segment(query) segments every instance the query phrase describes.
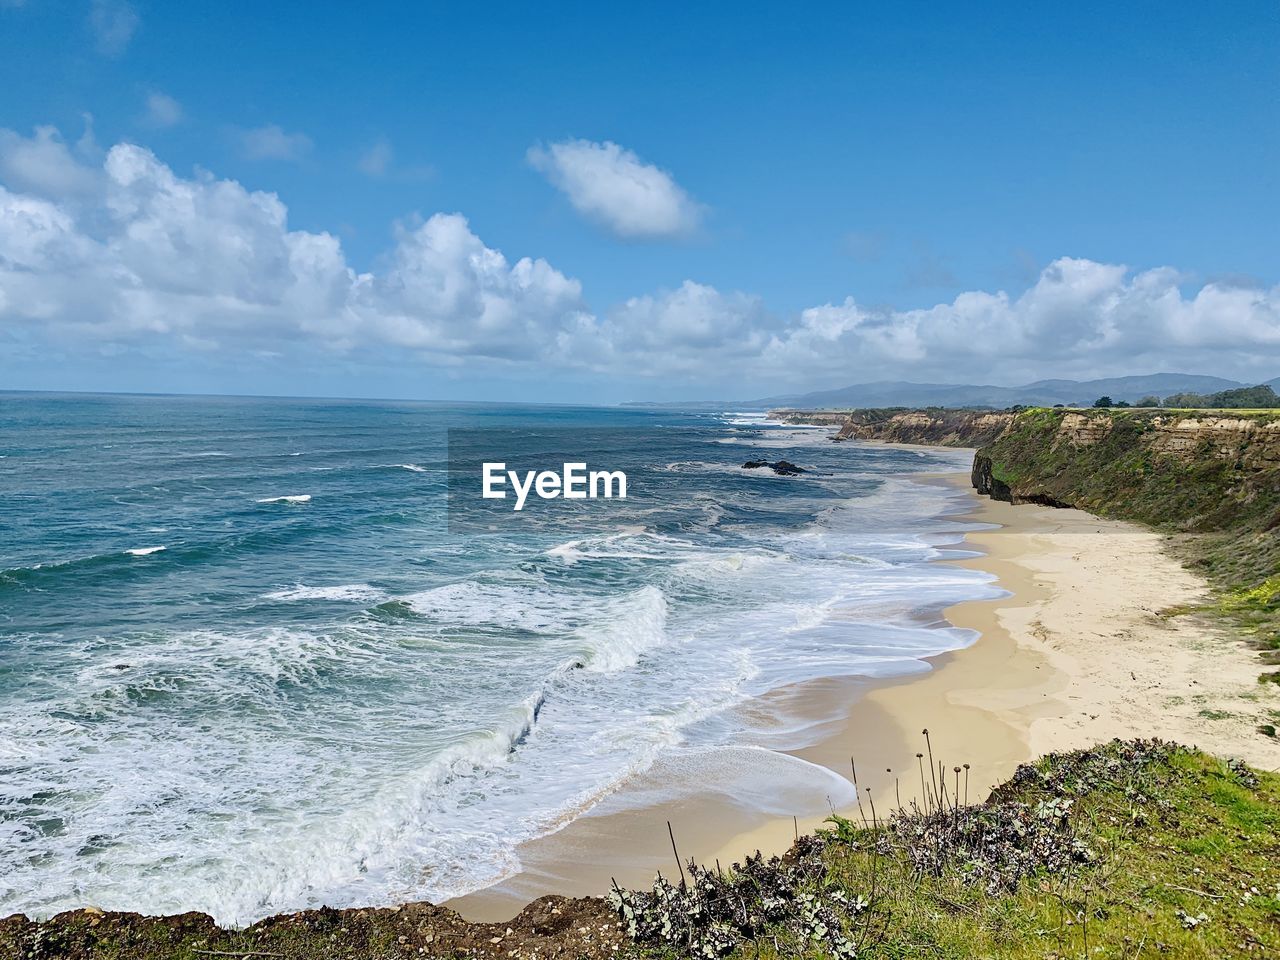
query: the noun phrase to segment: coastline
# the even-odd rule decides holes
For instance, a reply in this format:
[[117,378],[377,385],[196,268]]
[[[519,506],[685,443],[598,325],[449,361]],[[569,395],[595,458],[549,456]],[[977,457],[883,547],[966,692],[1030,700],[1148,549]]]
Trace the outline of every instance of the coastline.
[[[977,801],[1021,764],[1048,751],[1076,749],[1118,737],[1157,737],[1244,759],[1263,769],[1280,769],[1280,743],[1253,732],[1261,717],[1280,706],[1280,697],[1259,687],[1257,657],[1243,642],[1191,617],[1162,617],[1161,611],[1203,600],[1208,586],[1163,550],[1164,536],[1134,524],[1098,518],[1082,511],[993,501],[968,490],[968,477],[960,473],[917,476],[916,481],[964,487],[972,498],[971,510],[952,519],[991,527],[967,532],[963,546],[978,556],[941,561],[990,572],[1010,595],[1000,599],[964,602],[942,611],[946,621],[982,635],[972,646],[930,659],[931,672],[889,680],[825,679],[777,690],[746,709],[806,717],[811,745],[784,753],[848,779],[851,756],[858,764],[860,786],[882,816],[899,798],[906,805],[921,792],[917,753],[927,750],[921,730],[929,728],[934,762],[943,761],[951,778],[955,766],[968,763],[968,799]],[[763,770],[751,781],[707,785],[700,771],[658,767],[630,782],[590,813],[520,848],[521,873],[487,889],[445,903],[470,920],[504,920],[542,894],[600,895],[615,878],[621,885],[645,887],[657,871],[672,875],[677,868],[666,826],[670,822],[682,857],[727,864],[752,852],[781,853],[801,833],[819,826],[830,812],[806,797],[804,813],[784,811]],[[650,787],[683,776],[691,788],[679,801],[644,803]],[[870,813],[867,806],[836,810],[854,818]]]

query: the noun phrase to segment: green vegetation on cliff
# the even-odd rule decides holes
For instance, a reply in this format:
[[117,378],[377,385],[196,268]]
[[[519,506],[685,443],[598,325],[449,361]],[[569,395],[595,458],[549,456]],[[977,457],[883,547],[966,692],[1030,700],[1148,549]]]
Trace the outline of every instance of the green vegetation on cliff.
[[966,790],[961,769],[942,767],[942,777],[920,770],[929,807],[877,818],[869,805],[857,822],[833,817],[831,829],[800,839],[783,858],[754,858],[732,869],[686,863],[676,881],[659,880],[652,891],[616,891],[608,898],[543,898],[507,924],[468,924],[446,909],[420,904],[373,910],[316,910],[274,918],[242,931],[220,930],[204,915],[156,918],[78,910],[39,924],[16,916],[0,922],[0,956],[38,960],[204,960],[211,957],[268,957],[315,960],[423,957],[742,958],[1005,958],[1274,957],[1280,949],[1280,777],[1165,743],[1117,741],[1091,750],[1055,755],[1025,766],[981,804],[956,803]]
[[1089,750],[1048,757],[1022,768],[983,803],[969,807],[953,803],[962,775],[944,767],[947,784],[921,773],[934,797],[929,810],[916,810],[881,821],[833,819],[833,830],[797,844],[772,873],[758,865],[725,877],[716,869],[692,871],[688,890],[660,882],[652,895],[615,895],[630,929],[645,946],[668,957],[714,956],[725,950],[744,958],[854,957],[931,958],[1069,958],[1162,956],[1191,958],[1268,956],[1280,946],[1280,778],[1163,743],[1118,741]]
[[1182,534],[1170,544],[1191,566],[1204,572],[1219,590],[1215,611],[1239,623],[1275,661],[1280,650],[1280,411],[1061,410],[1037,408],[1016,413],[1000,436],[977,452],[974,467],[975,488],[1001,499],[1078,507],[1106,517],[1136,520],[1172,534]]

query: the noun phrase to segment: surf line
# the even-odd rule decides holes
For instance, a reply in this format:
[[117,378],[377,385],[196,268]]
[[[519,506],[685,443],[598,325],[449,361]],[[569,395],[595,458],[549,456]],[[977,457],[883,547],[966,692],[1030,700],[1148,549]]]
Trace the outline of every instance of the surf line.
[[518,470],[507,470],[506,462],[484,462],[482,498],[487,499],[507,499],[507,484],[515,493],[514,511],[522,511],[531,491],[541,499],[548,500],[560,497],[567,499],[627,499],[627,478],[624,471],[588,470],[586,462],[564,462],[562,471],[546,470],[527,470],[522,476]]

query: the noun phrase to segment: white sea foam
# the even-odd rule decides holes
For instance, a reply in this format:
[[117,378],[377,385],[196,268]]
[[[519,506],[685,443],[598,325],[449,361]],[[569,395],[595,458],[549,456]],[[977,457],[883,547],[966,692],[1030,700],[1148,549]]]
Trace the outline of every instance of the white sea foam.
[[[974,634],[929,622],[939,605],[994,592],[981,573],[930,562],[957,533],[927,516],[944,510],[956,494],[890,479],[875,465],[846,473],[864,494],[850,501],[811,500],[795,486],[786,517],[817,517],[805,526],[744,521],[742,492],[680,502],[681,522],[656,530],[637,525],[547,540],[440,542],[430,526],[382,549],[384,530],[361,528],[367,555],[300,554],[299,567],[282,565],[257,583],[229,578],[227,592],[296,606],[254,609],[252,623],[269,614],[274,625],[215,629],[13,639],[58,667],[40,678],[41,699],[0,698],[0,754],[7,774],[3,795],[21,808],[0,832],[0,907],[41,916],[86,903],[153,913],[204,910],[225,923],[245,923],[284,909],[446,899],[485,886],[519,869],[518,844],[561,827],[658,763],[652,787],[666,798],[715,778],[762,809],[844,802],[844,778],[780,753],[811,732],[779,723],[766,751],[732,708],[747,698],[809,677],[898,675],[929,669],[928,657],[971,642]],[[329,603],[380,604],[394,599],[408,609],[383,619]],[[755,796],[746,785],[785,781],[787,792]],[[41,832],[30,825],[51,813],[63,820],[59,830]],[[380,591],[363,579],[413,586]],[[416,457],[407,444],[385,460]],[[306,502],[298,496],[265,498],[264,503]],[[736,529],[720,527],[727,505]],[[187,517],[172,523],[189,536]]]
[[379,603],[387,599],[387,594],[371,585],[362,583],[326,586],[309,586],[301,584],[264,594],[262,599],[281,602],[295,602],[311,600],[368,603]]
[[166,550],[166,546],[155,546],[135,548],[128,549],[124,551],[127,554],[135,556],[145,556]]
[[312,498],[310,494],[300,494],[296,495],[288,495],[270,498],[265,498],[259,499],[255,502],[262,504],[283,503],[304,503],[309,502]]
[[770,424],[766,413],[726,413],[721,415],[725,423],[735,426],[765,427]]
[[398,464],[394,466],[400,467],[399,468],[418,473],[423,473],[428,472],[426,469],[418,465],[410,463],[406,463],[404,464]]
[[578,633],[587,646],[589,653],[585,661],[585,669],[595,672],[612,672],[634,666],[645,653],[665,642],[668,605],[662,590],[652,586],[647,586],[633,593],[604,603],[596,621],[589,625],[579,629]]
[[813,425],[788,425],[784,428],[775,428],[747,433],[736,433],[716,439],[717,443],[775,449],[780,448],[792,448],[812,446],[827,446],[835,432],[832,427]]

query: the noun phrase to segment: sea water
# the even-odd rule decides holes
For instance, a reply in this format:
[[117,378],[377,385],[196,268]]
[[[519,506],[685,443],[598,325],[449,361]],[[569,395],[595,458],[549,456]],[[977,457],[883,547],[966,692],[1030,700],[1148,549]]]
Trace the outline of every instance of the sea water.
[[[829,442],[830,430],[778,426],[755,416],[616,409],[274,399],[0,394],[0,912],[42,916],[87,904],[157,914],[200,909],[229,924],[297,908],[449,899],[499,881],[519,869],[518,845],[579,816],[653,764],[723,746],[722,758],[752,757],[733,709],[773,689],[819,676],[889,677],[929,669],[925,659],[975,639],[937,617],[943,605],[997,594],[987,575],[936,561],[957,554],[963,494],[911,480],[910,474],[968,467],[964,453]],[[449,437],[482,437],[514,465],[546,453],[548,442],[629,477],[627,500],[528,505],[515,523],[475,523],[477,505],[450,485]],[[795,478],[740,466],[755,457],[793,460],[808,471]]]

